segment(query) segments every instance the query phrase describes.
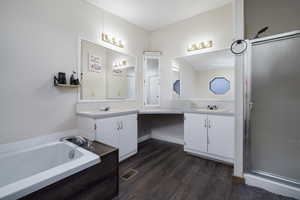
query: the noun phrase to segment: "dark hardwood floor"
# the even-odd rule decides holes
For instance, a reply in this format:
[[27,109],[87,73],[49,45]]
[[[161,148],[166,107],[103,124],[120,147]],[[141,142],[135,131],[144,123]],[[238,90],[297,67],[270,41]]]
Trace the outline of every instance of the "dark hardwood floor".
[[183,146],[155,140],[149,140],[139,145],[139,153],[135,156],[125,161],[120,164],[120,176],[130,168],[138,171],[138,174],[126,181],[120,178],[120,185],[119,196],[113,200],[288,200],[289,198],[273,194],[261,189],[247,186],[243,184],[232,184],[232,176],[233,168],[230,166],[188,155],[183,150]]

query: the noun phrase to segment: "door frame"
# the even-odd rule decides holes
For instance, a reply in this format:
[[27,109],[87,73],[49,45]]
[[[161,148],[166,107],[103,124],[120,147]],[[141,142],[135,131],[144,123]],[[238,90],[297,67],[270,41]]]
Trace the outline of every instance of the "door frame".
[[[267,43],[280,40],[289,38],[300,37],[300,31],[290,31],[292,32],[283,33],[270,36],[256,39],[252,40],[246,40],[248,48],[245,54],[244,71],[244,78],[246,83],[245,86],[244,110],[245,114],[245,136],[246,140],[244,144],[244,172],[246,173],[250,173],[250,169],[251,163],[249,164],[247,163],[251,162],[251,155],[250,144],[248,143],[251,143],[250,137],[251,133],[250,125],[251,117],[251,110],[253,105],[252,102],[252,47],[257,43]],[[283,180],[287,182],[293,182],[293,181],[282,179]],[[276,177],[272,175],[274,179]],[[266,173],[260,173],[263,174],[268,174]]]

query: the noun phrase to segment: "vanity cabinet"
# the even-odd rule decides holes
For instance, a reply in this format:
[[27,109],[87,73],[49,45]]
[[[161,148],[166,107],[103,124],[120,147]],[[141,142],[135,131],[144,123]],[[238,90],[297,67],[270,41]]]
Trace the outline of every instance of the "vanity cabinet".
[[119,149],[119,160],[121,161],[137,153],[137,114],[128,115],[106,118],[96,120],[96,141],[99,141],[117,148]]
[[206,125],[207,115],[197,114],[185,114],[184,128],[184,132],[185,148],[197,150],[203,152],[207,152],[207,130]]
[[231,163],[233,163],[234,159],[234,116],[217,115],[205,114],[185,113],[184,132],[184,138],[185,142],[184,149],[187,152],[210,158],[219,160]]

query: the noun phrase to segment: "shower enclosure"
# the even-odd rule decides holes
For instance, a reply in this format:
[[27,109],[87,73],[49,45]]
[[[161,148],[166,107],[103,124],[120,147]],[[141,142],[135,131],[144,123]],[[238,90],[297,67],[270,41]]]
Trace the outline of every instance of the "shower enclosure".
[[246,140],[245,170],[249,173],[265,177],[277,181],[299,187],[300,185],[300,32],[290,32],[292,33],[283,34],[256,40],[250,41],[247,56],[248,62],[245,69],[246,83],[245,103],[246,117]]

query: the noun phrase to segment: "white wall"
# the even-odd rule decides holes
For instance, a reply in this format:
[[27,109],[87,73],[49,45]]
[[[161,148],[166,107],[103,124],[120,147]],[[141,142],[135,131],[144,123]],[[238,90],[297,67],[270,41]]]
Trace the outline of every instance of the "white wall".
[[[80,0],[0,0],[0,25],[1,29],[0,46],[0,87],[1,91],[0,118],[0,144],[14,142],[20,140],[74,128],[76,124],[75,106],[77,99],[77,91],[73,89],[60,89],[54,88],[52,78],[55,72],[64,71],[68,73],[77,68],[78,54],[78,36],[91,40],[100,42],[100,34],[103,30],[125,41],[125,49],[121,52],[139,56],[139,71],[142,63],[142,52],[148,50],[149,38],[149,33],[119,18],[101,10]],[[122,106],[134,106],[137,102],[124,102]],[[120,106],[120,103],[112,103],[113,106]],[[101,106],[96,103],[92,106]]]
[[[196,98],[208,99],[225,100],[234,100],[235,96],[235,89],[234,68],[221,68],[219,69],[215,69],[199,71],[196,72],[196,83],[195,92]],[[230,81],[230,90],[225,94],[221,95],[217,95],[210,91],[209,86],[210,81],[214,79],[216,77],[225,77],[226,79]]]
[[[122,53],[138,56],[138,74],[142,73],[142,52],[149,50],[159,50],[163,52],[161,60],[161,107],[171,107],[172,92],[171,60],[177,57],[188,55],[186,48],[189,43],[197,42],[210,39],[214,41],[214,49],[220,49],[227,48],[232,38],[232,10],[230,4],[218,9],[206,12],[192,18],[150,33],[81,0],[1,0],[0,5],[0,24],[1,28],[0,49],[1,78],[0,83],[1,87],[0,144],[7,143],[60,131],[71,129],[76,126],[76,110],[83,110],[94,109],[105,106],[133,108],[142,104],[142,80],[141,75],[137,82],[139,101],[94,103],[90,104],[83,103],[76,105],[77,99],[77,90],[59,89],[53,87],[52,76],[59,71],[64,71],[70,74],[73,69],[78,70],[78,36],[108,46],[100,41],[100,32],[105,32],[111,34],[125,42],[125,49],[121,50]],[[151,43],[151,48],[149,48],[149,39]],[[119,48],[110,47],[115,50]]]
[[287,32],[300,29],[300,1],[298,0],[245,0],[245,25],[246,37],[250,38],[254,37],[257,32],[265,26],[269,26],[269,30],[263,36],[267,36]]

